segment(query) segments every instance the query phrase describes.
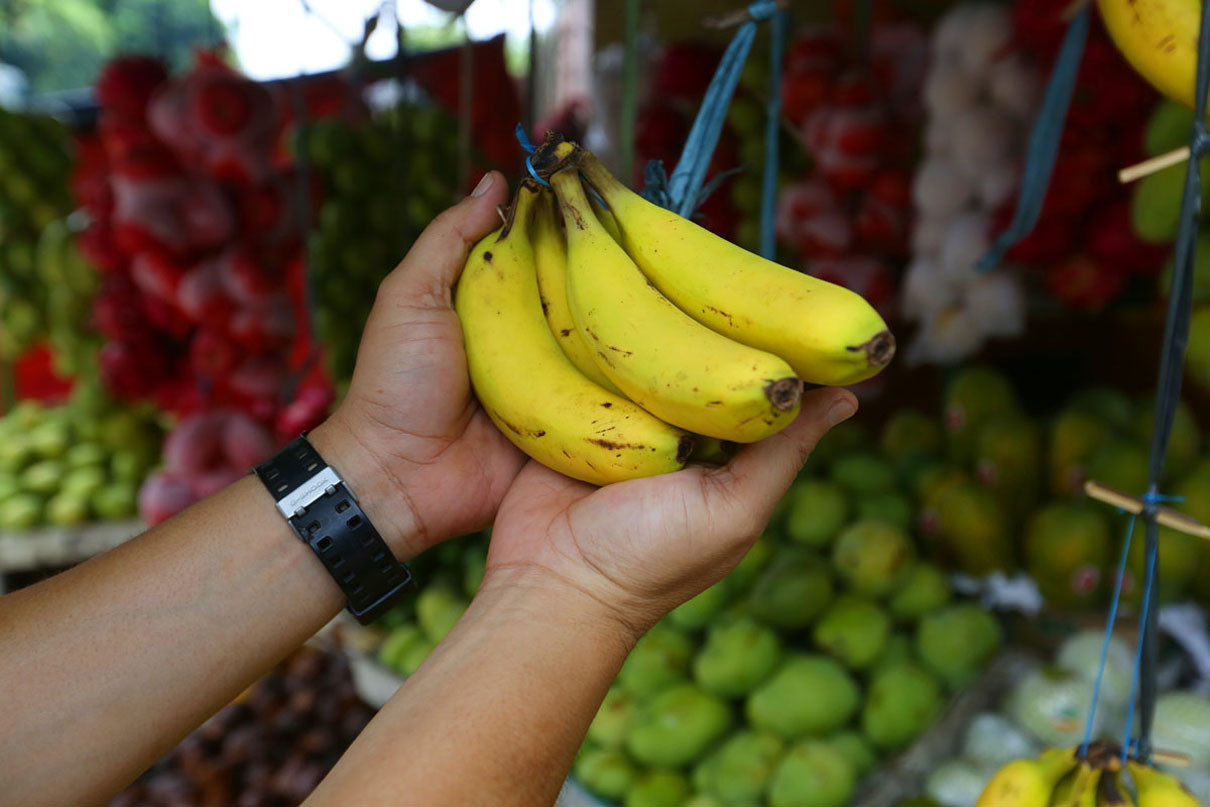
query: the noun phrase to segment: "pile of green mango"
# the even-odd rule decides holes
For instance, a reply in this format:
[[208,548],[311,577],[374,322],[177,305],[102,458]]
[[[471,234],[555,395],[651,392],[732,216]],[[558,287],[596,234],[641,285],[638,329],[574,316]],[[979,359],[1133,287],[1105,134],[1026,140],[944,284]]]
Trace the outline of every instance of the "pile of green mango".
[[[919,526],[931,556],[950,567],[972,574],[1023,569],[1036,581],[1049,607],[1058,610],[1098,610],[1109,601],[1126,521],[1112,507],[1086,498],[1083,483],[1090,478],[1137,496],[1147,490],[1150,443],[1154,411],[1151,399],[1135,400],[1110,387],[1087,388],[1069,397],[1055,412],[1027,414],[1008,379],[986,366],[956,371],[947,386],[939,419],[912,410],[897,413],[885,427],[882,450],[906,473],[922,512]],[[1210,456],[1203,455],[1203,436],[1190,408],[1182,402],[1176,410],[1161,491],[1183,499],[1172,506],[1210,524]],[[1163,527],[1160,531],[1160,598],[1167,603],[1191,595],[1210,601],[1210,544]],[[1142,524],[1136,526],[1123,594],[1127,605],[1138,604],[1145,565]],[[923,434],[931,434],[927,448],[920,446]]]
[[328,369],[337,381],[351,378],[361,333],[380,281],[397,265],[419,233],[437,214],[457,200],[457,138],[450,136],[457,124],[437,105],[408,102],[383,110],[366,120],[335,118],[318,121],[301,134],[298,146],[303,149],[322,186],[324,199],[306,248],[314,292],[314,315],[318,335],[325,345]]
[[97,387],[81,384],[63,406],[47,407],[33,401],[22,401],[0,419],[0,531],[24,531],[44,525],[70,526],[99,521],[126,519],[136,516],[138,488],[151,468],[158,463],[163,431],[153,410],[114,404]]

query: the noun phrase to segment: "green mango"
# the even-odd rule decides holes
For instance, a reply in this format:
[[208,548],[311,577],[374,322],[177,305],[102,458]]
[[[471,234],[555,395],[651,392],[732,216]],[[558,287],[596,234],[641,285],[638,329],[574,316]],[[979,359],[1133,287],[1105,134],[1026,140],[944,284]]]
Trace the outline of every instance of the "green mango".
[[968,462],[973,458],[978,431],[985,421],[997,415],[1009,415],[1017,413],[1020,409],[1015,392],[1006,378],[998,372],[986,366],[971,366],[958,371],[950,380],[944,393],[944,420],[951,458],[963,463]]
[[578,757],[573,768],[575,778],[594,795],[612,802],[620,802],[638,779],[640,772],[624,753],[616,749],[596,749],[585,752]]
[[0,440],[0,472],[11,474],[18,473],[34,461],[36,455],[25,434],[21,433],[13,433],[6,436],[4,440]]
[[725,578],[704,590],[674,609],[668,614],[667,619],[672,626],[685,631],[696,631],[706,628],[726,606],[730,600],[730,588]]
[[793,629],[807,627],[832,599],[833,586],[825,564],[815,556],[804,552],[786,552],[769,565],[753,587],[748,602],[752,615],[776,628]]
[[100,488],[93,493],[90,502],[92,509],[100,520],[117,520],[132,517],[137,513],[137,487],[133,484],[127,482],[117,481],[108,484]]
[[784,521],[784,532],[789,539],[798,543],[819,548],[829,545],[847,521],[849,516],[849,503],[844,489],[834,482],[808,478],[797,481],[792,487],[789,494],[790,505]]
[[807,468],[817,468],[828,465],[839,458],[864,449],[869,444],[869,438],[863,426],[852,420],[847,420],[830,429],[818,442],[808,461]]
[[104,466],[109,458],[109,454],[100,444],[91,442],[82,442],[71,446],[67,451],[64,457],[65,464],[68,468],[73,469]]
[[742,730],[733,734],[712,753],[705,764],[705,786],[701,788],[725,805],[750,802],[758,805],[766,787],[781,758],[785,743],[776,735],[748,730]]
[[727,805],[712,796],[698,793],[693,796],[688,800],[682,803],[680,807],[759,807],[760,802],[754,802],[750,805]]
[[665,688],[640,705],[636,718],[626,739],[626,748],[634,759],[644,765],[661,768],[678,768],[689,764],[703,755],[713,743],[725,734],[731,723],[731,712],[726,702],[690,683],[678,683]]
[[[1196,241],[1193,269],[1192,288],[1192,301],[1194,305],[1202,305],[1210,301],[1210,233],[1200,232]],[[1173,259],[1171,255],[1161,272],[1159,280],[1159,287],[1160,295],[1166,299],[1171,296],[1171,288],[1175,269]]]
[[902,633],[895,633],[888,640],[882,652],[871,667],[871,672],[876,674],[880,669],[904,660],[914,660],[915,656],[914,645],[914,637]]
[[1133,495],[1140,495],[1147,490],[1149,477],[1149,452],[1142,445],[1130,440],[1118,439],[1101,446],[1090,458],[1087,468],[1090,478]]
[[887,750],[904,748],[925,731],[939,713],[943,705],[939,683],[932,673],[920,665],[909,661],[902,661],[882,668],[872,678],[862,714],[862,731],[875,747]]
[[883,650],[891,632],[891,621],[886,612],[871,600],[851,595],[843,595],[836,599],[815,623],[812,634],[815,644],[852,669],[863,669],[872,664]]
[[41,523],[44,511],[43,499],[35,494],[27,493],[18,493],[0,501],[0,530],[23,530],[32,528]]
[[64,468],[61,462],[57,460],[45,459],[36,462],[25,469],[19,477],[20,484],[25,491],[45,496],[53,494],[59,490],[64,476]]
[[640,639],[623,664],[617,679],[617,684],[626,691],[639,696],[649,695],[685,677],[692,654],[692,643],[684,633],[666,624],[659,624]]
[[1087,463],[1100,447],[1109,442],[1114,436],[1114,427],[1100,416],[1083,409],[1068,409],[1059,415],[1052,425],[1049,434],[1050,451],[1048,460],[1051,492],[1061,496],[1083,495],[1083,482],[1087,479]]
[[391,670],[402,672],[403,662],[412,649],[420,643],[426,641],[423,632],[413,623],[409,623],[392,631],[378,650],[377,656],[380,663]]
[[17,476],[7,473],[0,473],[0,501],[21,492],[21,488]]
[[935,494],[922,517],[922,527],[936,538],[937,543],[958,569],[972,575],[982,576],[994,571],[1012,571],[1016,566],[1009,519],[996,496],[985,487],[971,481],[959,481],[944,487]]
[[423,636],[400,654],[398,670],[404,677],[413,675],[435,648],[436,644],[426,636]]
[[685,800],[689,798],[691,792],[689,784],[683,775],[671,771],[653,770],[640,776],[625,796],[624,807],[682,807]]
[[976,604],[965,602],[950,605],[924,616],[917,627],[915,646],[917,657],[952,689],[963,687],[975,679],[982,667],[1000,647],[1003,638],[1000,624],[993,615]]
[[1052,504],[1035,513],[1027,526],[1025,545],[1028,570],[1051,607],[1064,609],[1094,607],[1102,601],[1105,589],[1102,571],[1109,565],[1114,554],[1105,508],[1095,503],[1073,501]]
[[895,412],[887,421],[881,434],[880,445],[883,455],[901,470],[920,458],[935,457],[940,452],[942,443],[942,434],[940,426],[935,419],[916,409],[902,409]]
[[469,601],[451,585],[444,583],[438,583],[427,587],[416,596],[417,621],[425,636],[435,643],[440,642],[453,628],[469,605]]
[[1144,134],[1144,148],[1147,155],[1152,157],[1157,156],[1187,145],[1194,120],[1194,114],[1191,109],[1177,102],[1161,98],[1151,112],[1145,125]]
[[987,419],[977,430],[974,461],[977,480],[995,493],[1005,511],[1015,513],[1026,513],[1037,498],[1039,491],[1039,470],[1042,460],[1041,433],[1033,422],[1019,415],[996,415]]
[[462,555],[462,593],[469,598],[473,598],[479,589],[486,572],[487,550],[486,546],[469,546]]
[[69,526],[81,524],[87,522],[90,516],[90,509],[88,499],[86,494],[65,491],[55,495],[46,502],[45,509],[45,518],[48,523],[61,526]]
[[817,740],[806,740],[791,747],[780,762],[770,782],[768,793],[768,804],[772,807],[842,807],[849,804],[856,787],[856,773],[848,759],[837,749],[825,742]]
[[872,453],[858,452],[838,457],[832,462],[831,477],[834,482],[853,494],[865,494],[892,491],[896,488],[897,476],[894,468],[888,461]]
[[910,530],[913,523],[913,506],[907,497],[897,492],[885,492],[859,495],[856,499],[856,515],[859,520],[869,520],[880,521],[905,531]]
[[148,467],[140,456],[134,452],[124,451],[117,451],[112,454],[109,463],[110,472],[114,480],[134,484],[140,483],[146,474]]
[[71,430],[67,423],[59,421],[42,422],[28,432],[28,440],[36,455],[43,459],[59,459],[63,457],[69,447],[71,439]]
[[609,689],[587,731],[587,739],[602,748],[612,749],[621,748],[625,742],[625,738],[634,722],[637,711],[637,697],[615,685]]
[[713,626],[707,635],[705,643],[693,662],[694,679],[705,691],[726,697],[736,697],[748,694],[773,672],[781,658],[781,644],[775,632],[751,619],[740,618],[719,623]]
[[795,653],[788,656],[770,678],[748,696],[745,707],[747,718],[752,727],[792,740],[806,736],[824,734],[840,728],[857,712],[862,694],[857,684],[844,667],[826,655]]
[[833,550],[832,563],[839,577],[856,593],[872,596],[883,596],[899,586],[915,558],[915,547],[908,535],[901,529],[880,521],[863,520],[854,523],[844,530],[838,538]]
[[746,593],[751,587],[773,557],[774,551],[774,540],[766,536],[762,536],[752,546],[744,557],[726,578],[727,586],[734,595]]
[[852,730],[844,730],[826,737],[823,741],[841,753],[849,762],[853,768],[857,777],[860,778],[873,769],[878,763],[878,756],[869,742],[860,732]]
[[[1179,401],[1175,410],[1164,468],[1165,478],[1181,475],[1191,468],[1201,455],[1202,437],[1200,429],[1189,405],[1183,401]],[[1145,445],[1150,446],[1154,427],[1154,401],[1148,401],[1140,408],[1136,418],[1136,431],[1138,439]],[[1130,491],[1132,493],[1141,493],[1141,491]]]
[[948,575],[936,565],[923,561],[917,561],[908,569],[903,583],[892,595],[888,602],[888,608],[893,617],[902,622],[914,622],[926,614],[947,604],[952,596],[952,588]]
[[[1131,429],[1135,417],[1134,406],[1129,397],[1119,390],[1111,387],[1100,386],[1085,389],[1073,396],[1068,404],[1068,410],[1086,413],[1101,420],[1119,432],[1126,433]],[[1210,239],[1207,243],[1210,249]]]
[[66,493],[80,494],[86,498],[90,496],[106,484],[108,480],[105,471],[101,466],[92,466],[78,467],[67,472],[62,479],[61,490]]

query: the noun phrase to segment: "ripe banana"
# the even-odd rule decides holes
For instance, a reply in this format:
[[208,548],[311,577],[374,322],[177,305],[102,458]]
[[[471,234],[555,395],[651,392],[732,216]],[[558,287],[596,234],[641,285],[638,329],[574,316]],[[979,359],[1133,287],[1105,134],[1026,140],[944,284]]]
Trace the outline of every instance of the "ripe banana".
[[1098,0],[1101,15],[1108,32],[1118,48],[1135,70],[1163,94],[1180,103],[1193,108],[1198,36],[1202,4],[1201,0]]
[[1100,769],[1092,766],[1086,761],[1081,761],[1074,772],[1066,776],[1055,788],[1049,802],[1050,807],[1097,807],[1098,783],[1102,773]]
[[1034,759],[1021,759],[1008,763],[995,774],[976,803],[976,807],[1042,807],[1049,804],[1057,783],[1075,767],[1077,762],[1073,749],[1049,749]]
[[532,245],[542,307],[551,330],[564,353],[574,366],[589,379],[603,388],[620,395],[620,391],[598,367],[583,336],[575,326],[567,299],[567,252],[554,194],[543,193],[535,206],[534,212]]
[[1150,767],[1132,761],[1127,764],[1135,785],[1138,799],[1138,807],[1198,807],[1198,801],[1175,777]]
[[788,364],[776,356],[732,341],[695,322],[659,293],[595,217],[577,171],[570,166],[551,175],[564,220],[568,246],[568,297],[574,321],[593,349],[599,368],[635,403],[665,421],[700,434],[740,443],[757,441],[779,431],[793,420],[799,409],[801,385]]
[[1102,775],[1099,785],[1099,804],[1103,807],[1135,807],[1129,793],[1122,784],[1120,771],[1110,771],[1106,770]]
[[479,242],[470,253],[456,291],[455,307],[461,321],[470,380],[481,404],[505,436],[534,459],[566,475],[599,485],[681,469],[693,449],[693,438],[647,413],[630,401],[596,385],[577,370],[560,349],[542,313],[530,234],[530,214],[540,191],[536,182],[523,182],[505,225]]
[[744,344],[776,354],[786,360],[801,379],[815,384],[840,385],[855,383],[877,374],[894,356],[895,341],[880,315],[858,294],[759,257],[689,221],[642,198],[612,176],[591,152],[581,150],[576,160],[586,181],[597,190],[611,209],[619,227],[623,246],[648,279],[684,312],[715,331]]

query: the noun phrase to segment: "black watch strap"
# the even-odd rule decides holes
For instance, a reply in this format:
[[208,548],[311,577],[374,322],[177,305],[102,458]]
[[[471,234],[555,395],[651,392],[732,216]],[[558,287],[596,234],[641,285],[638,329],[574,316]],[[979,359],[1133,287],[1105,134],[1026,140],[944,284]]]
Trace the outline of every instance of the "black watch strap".
[[309,545],[345,594],[349,611],[363,624],[372,623],[412,587],[413,579],[408,567],[397,560],[361,509],[355,495],[307,440],[304,433],[275,456],[255,467],[254,471],[272,494],[279,510],[302,540]]

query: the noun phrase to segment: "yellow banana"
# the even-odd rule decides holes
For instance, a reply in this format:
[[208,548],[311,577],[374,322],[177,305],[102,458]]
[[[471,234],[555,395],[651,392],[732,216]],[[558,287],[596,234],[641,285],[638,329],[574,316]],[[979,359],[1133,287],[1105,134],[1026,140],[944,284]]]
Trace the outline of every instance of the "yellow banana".
[[1118,48],[1135,70],[1163,94],[1180,103],[1193,108],[1198,33],[1200,24],[1201,0],[1098,0],[1101,15],[1108,32]]
[[1086,761],[1081,761],[1074,772],[1066,776],[1055,788],[1049,803],[1050,807],[1097,807],[1098,783],[1102,773],[1099,768],[1095,768]]
[[1106,770],[1102,775],[1099,785],[1099,806],[1104,807],[1135,807],[1130,795],[1122,784],[1120,771],[1110,771]]
[[523,183],[504,226],[480,241],[470,253],[456,291],[455,307],[462,324],[469,376],[480,403],[505,436],[534,459],[566,475],[599,485],[681,469],[693,449],[693,438],[647,413],[630,401],[596,385],[577,370],[560,349],[542,313],[529,231],[531,210],[539,194],[539,186],[531,181]]
[[599,221],[604,228],[616,242],[622,243],[622,237],[616,220],[611,211],[590,195],[590,200],[593,211]]
[[585,180],[599,192],[612,211],[621,232],[622,244],[633,260],[656,287],[687,314],[717,332],[742,343],[783,357],[802,380],[817,384],[838,385],[854,383],[876,375],[894,356],[895,341],[882,318],[861,296],[845,288],[803,274],[760,257],[639,196],[613,177],[591,153],[582,150],[577,159]]
[[976,807],[1044,807],[1049,804],[1057,783],[1077,764],[1074,749],[1049,749],[1034,759],[1021,759],[1009,763],[996,772],[976,803]]
[[583,336],[575,326],[567,299],[567,258],[566,245],[553,194],[543,192],[534,209],[532,244],[542,307],[551,330],[564,353],[574,366],[589,379],[603,388],[620,395],[620,391],[598,367]]
[[665,421],[700,434],[741,443],[757,441],[779,431],[791,422],[799,410],[801,385],[788,364],[776,356],[729,340],[692,320],[658,292],[596,219],[574,166],[551,175],[564,219],[568,245],[568,295],[573,317],[592,348],[599,367],[635,403]]
[[1132,761],[1127,763],[1137,791],[1138,807],[1198,807],[1198,801],[1175,777],[1153,768]]

